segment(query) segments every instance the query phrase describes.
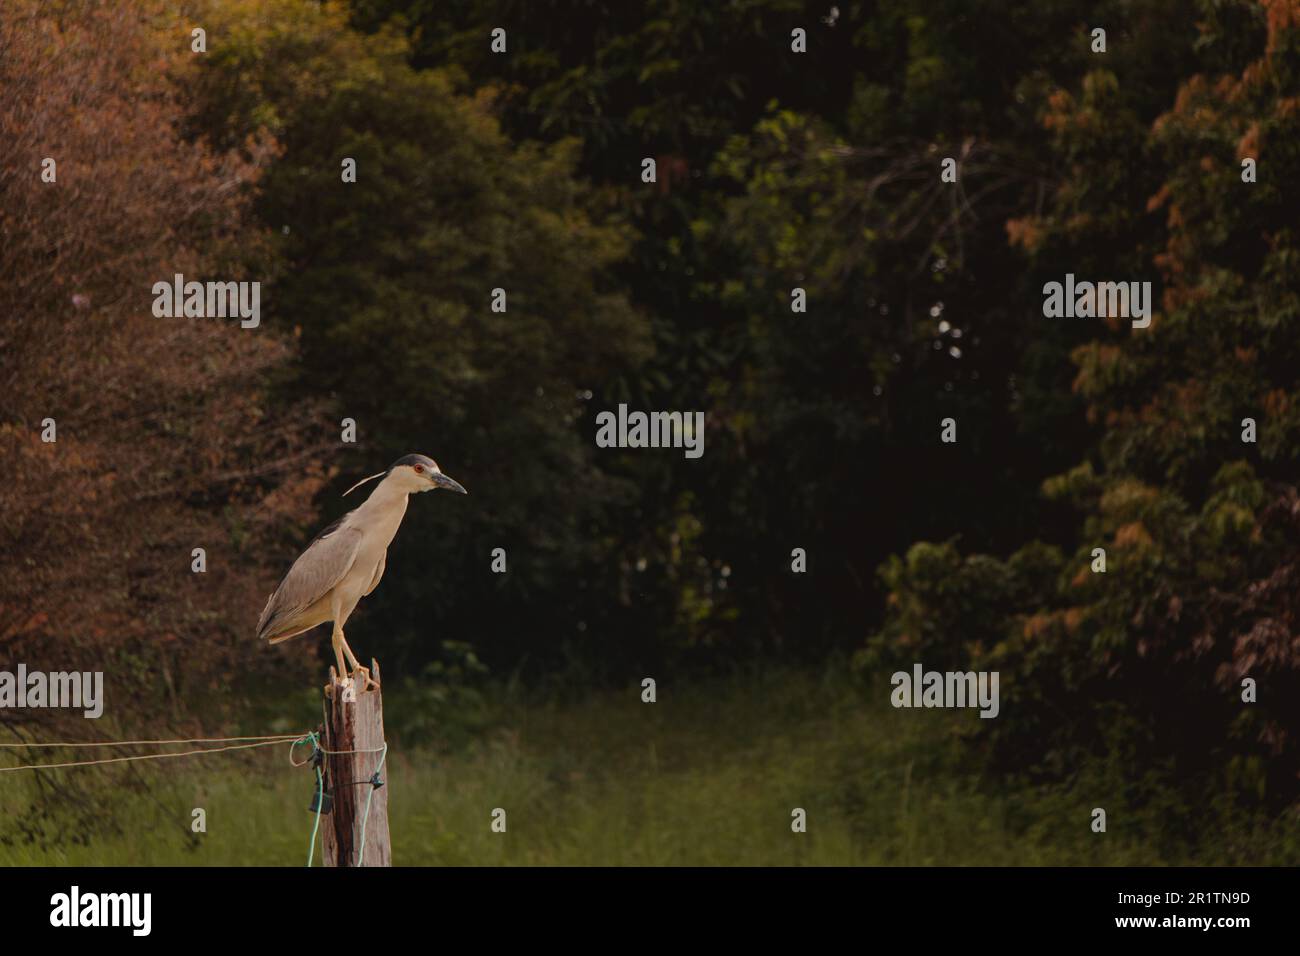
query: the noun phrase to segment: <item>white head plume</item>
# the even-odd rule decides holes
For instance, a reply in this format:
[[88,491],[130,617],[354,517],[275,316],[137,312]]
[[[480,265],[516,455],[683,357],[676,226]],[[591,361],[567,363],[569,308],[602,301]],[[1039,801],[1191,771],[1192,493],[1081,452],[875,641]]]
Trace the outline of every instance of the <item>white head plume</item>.
[[345,497],[357,488],[366,483],[375,479],[384,477],[388,472],[380,472],[360,480],[343,493],[344,498]]

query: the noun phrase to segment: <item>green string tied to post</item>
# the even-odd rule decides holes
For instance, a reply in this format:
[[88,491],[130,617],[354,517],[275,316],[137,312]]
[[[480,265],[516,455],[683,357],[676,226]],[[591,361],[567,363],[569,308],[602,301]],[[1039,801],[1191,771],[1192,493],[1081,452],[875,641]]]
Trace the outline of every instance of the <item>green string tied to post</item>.
[[290,759],[292,763],[292,748],[304,743],[310,743],[313,748],[310,762],[316,773],[316,789],[313,795],[312,805],[308,809],[314,809],[315,814],[313,827],[309,845],[309,853],[306,866],[310,869],[313,865],[315,845],[319,829],[320,817],[330,797],[324,792],[322,766],[324,758],[324,753],[319,744],[318,735],[311,731],[294,743],[291,747]]
[[[315,845],[319,829],[320,818],[323,812],[330,812],[333,797],[324,791],[322,766],[326,752],[320,745],[318,735],[314,732],[309,732],[291,744],[290,761],[295,766],[306,766],[309,762],[316,770],[317,784],[309,810],[313,810],[315,814],[307,864],[309,868],[313,865]],[[381,755],[377,766],[371,777],[355,784],[371,784],[367,799],[356,866],[364,866],[364,854],[369,817],[374,791],[385,785],[380,773],[386,759],[388,745],[385,741],[380,751]],[[294,762],[292,754],[293,747],[310,742],[313,748],[311,759],[300,763]]]
[[383,783],[379,773],[383,766],[386,758],[388,746],[385,741],[380,759],[373,776],[369,781],[372,785],[367,797],[365,814],[363,822],[360,845],[357,861],[357,866],[364,866],[364,852],[366,841],[366,835],[371,803],[374,793]]

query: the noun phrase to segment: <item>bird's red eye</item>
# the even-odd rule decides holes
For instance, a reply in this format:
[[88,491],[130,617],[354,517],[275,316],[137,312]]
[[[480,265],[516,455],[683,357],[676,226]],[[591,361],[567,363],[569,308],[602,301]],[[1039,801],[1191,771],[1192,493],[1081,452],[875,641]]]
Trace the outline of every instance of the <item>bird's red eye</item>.
[[414,465],[414,469],[417,474],[423,474],[425,469],[422,465]]

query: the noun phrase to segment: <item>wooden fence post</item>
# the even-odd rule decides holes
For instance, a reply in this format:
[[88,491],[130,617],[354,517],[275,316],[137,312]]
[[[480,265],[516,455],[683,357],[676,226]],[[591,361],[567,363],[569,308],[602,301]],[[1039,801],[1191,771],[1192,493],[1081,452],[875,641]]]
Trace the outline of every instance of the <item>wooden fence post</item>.
[[[381,687],[365,691],[355,688],[351,679],[339,676],[331,666],[321,739],[327,754],[325,760],[325,788],[332,797],[332,811],[322,819],[324,865],[344,867],[365,866],[391,866],[391,850],[387,813],[387,763],[380,767],[385,741],[383,724]],[[371,675],[378,682],[381,676],[377,664],[372,658]],[[371,782],[378,771],[382,786],[376,787]],[[364,856],[360,855],[364,828]]]

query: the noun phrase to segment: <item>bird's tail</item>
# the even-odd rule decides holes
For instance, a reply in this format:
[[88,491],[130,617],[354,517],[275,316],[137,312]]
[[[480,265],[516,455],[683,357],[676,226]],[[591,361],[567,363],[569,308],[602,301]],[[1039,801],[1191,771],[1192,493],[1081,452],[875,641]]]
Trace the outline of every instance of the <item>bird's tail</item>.
[[287,620],[283,610],[275,607],[278,590],[268,601],[259,619],[257,626],[257,636],[259,640],[265,640],[272,644],[279,643],[301,633],[310,628],[304,627],[294,627],[295,621]]
[[259,640],[268,639],[273,631],[274,620],[275,616],[272,609],[275,602],[275,593],[268,600],[261,614],[257,623],[257,636]]
[[286,631],[278,634],[272,633],[264,636],[268,643],[272,645],[278,644],[300,635],[311,628],[301,628],[301,629]]
[[287,620],[271,615],[269,621],[259,622],[258,639],[265,640],[272,645],[280,643],[302,634],[319,625],[319,621],[308,623],[303,621],[301,616]]

